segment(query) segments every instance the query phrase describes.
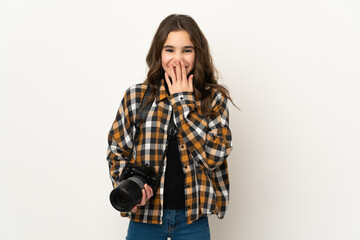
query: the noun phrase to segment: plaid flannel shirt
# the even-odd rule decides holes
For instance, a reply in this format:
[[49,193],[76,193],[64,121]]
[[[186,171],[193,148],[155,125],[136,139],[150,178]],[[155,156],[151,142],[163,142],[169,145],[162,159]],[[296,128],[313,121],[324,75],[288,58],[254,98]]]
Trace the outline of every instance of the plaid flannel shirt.
[[[178,129],[179,154],[185,176],[185,207],[187,223],[190,224],[203,215],[217,214],[218,218],[223,218],[229,201],[229,182],[227,166],[227,158],[232,149],[231,134],[229,126],[229,113],[227,105],[227,100],[218,90],[214,94],[211,108],[217,112],[216,117],[208,119],[201,115],[200,101],[195,101],[193,92],[181,92],[168,95],[164,86],[165,82],[162,78],[160,89],[151,107],[146,119],[140,127],[138,146],[133,145],[133,137],[135,133],[135,120],[138,114],[141,102],[147,87],[144,83],[134,85],[127,89],[121,103],[108,135],[108,142],[107,159],[109,166],[110,177],[115,188],[118,184],[121,172],[127,160],[141,164],[151,164],[158,172],[167,143],[167,128],[173,111],[174,121]],[[127,212],[120,213],[123,217],[127,216],[133,221],[156,224],[162,224],[164,189],[164,183],[167,160],[165,156],[164,165],[164,170],[159,188],[152,198],[144,206],[138,207],[137,213]],[[132,156],[128,158],[133,147]]]

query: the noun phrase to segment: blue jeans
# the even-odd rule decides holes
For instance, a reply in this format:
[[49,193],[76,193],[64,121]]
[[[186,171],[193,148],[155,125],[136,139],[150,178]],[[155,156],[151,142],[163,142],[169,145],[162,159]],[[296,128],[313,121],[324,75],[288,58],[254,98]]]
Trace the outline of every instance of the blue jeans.
[[202,217],[190,224],[186,224],[185,210],[164,210],[163,221],[162,225],[156,224],[152,224],[135,222],[130,220],[126,240],[166,240],[169,236],[173,240],[210,240],[210,233],[208,221],[208,217]]

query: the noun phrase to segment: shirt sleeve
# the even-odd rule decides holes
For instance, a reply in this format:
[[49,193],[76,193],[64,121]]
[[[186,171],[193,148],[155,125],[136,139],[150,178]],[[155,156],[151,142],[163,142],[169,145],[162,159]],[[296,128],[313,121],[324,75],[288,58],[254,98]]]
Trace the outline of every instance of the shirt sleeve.
[[214,96],[211,106],[216,113],[215,117],[206,119],[197,109],[194,94],[193,92],[183,92],[175,93],[170,96],[170,101],[174,109],[175,117],[175,122],[180,131],[188,149],[192,152],[196,153],[200,160],[206,168],[212,171],[221,165],[230,153],[232,149],[232,141],[231,132],[229,126],[229,111],[227,105],[227,98],[223,96],[220,91],[217,91]]
[[118,185],[121,172],[125,165],[127,159],[132,149],[133,145],[133,136],[135,128],[134,123],[134,118],[136,115],[135,111],[136,107],[132,99],[130,98],[131,94],[131,88],[127,89],[116,114],[116,117],[114,121],[108,134],[108,138],[107,159],[109,167],[109,174],[114,188]]

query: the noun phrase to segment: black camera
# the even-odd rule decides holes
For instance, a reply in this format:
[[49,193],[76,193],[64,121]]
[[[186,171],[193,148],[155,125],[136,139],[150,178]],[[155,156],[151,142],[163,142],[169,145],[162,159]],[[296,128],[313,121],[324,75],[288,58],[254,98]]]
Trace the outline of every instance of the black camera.
[[110,201],[112,205],[116,210],[121,211],[128,212],[141,201],[142,197],[142,191],[145,183],[149,185],[153,190],[154,194],[155,194],[160,181],[161,174],[156,175],[155,168],[147,164],[140,166],[135,163],[128,163],[124,168],[121,174],[120,178],[120,182],[118,186],[114,189],[112,191],[110,195]]

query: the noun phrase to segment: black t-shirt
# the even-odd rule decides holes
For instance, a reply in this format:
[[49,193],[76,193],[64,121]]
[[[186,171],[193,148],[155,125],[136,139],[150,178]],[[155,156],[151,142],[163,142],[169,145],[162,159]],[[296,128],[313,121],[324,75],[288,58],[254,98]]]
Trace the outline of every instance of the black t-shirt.
[[[167,160],[165,176],[164,193],[164,209],[185,209],[185,196],[184,191],[185,177],[184,173],[182,169],[182,165],[180,160],[177,136],[169,138],[169,142],[167,154]],[[165,82],[165,86],[168,93],[169,94],[168,88]]]
[[165,176],[164,193],[164,209],[185,209],[184,181],[185,177],[180,160],[178,146],[178,142],[176,137],[172,137],[169,141],[167,156],[167,160]]

